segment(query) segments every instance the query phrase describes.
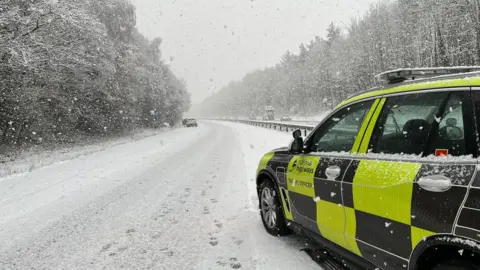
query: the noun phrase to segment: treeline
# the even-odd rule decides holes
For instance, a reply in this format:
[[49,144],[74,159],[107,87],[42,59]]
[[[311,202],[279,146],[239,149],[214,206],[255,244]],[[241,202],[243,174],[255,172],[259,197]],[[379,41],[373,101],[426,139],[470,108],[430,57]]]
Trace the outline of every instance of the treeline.
[[0,146],[32,144],[46,142],[67,142],[87,136],[106,136],[117,135],[140,127],[155,128],[167,123],[173,125],[180,120],[184,111],[188,110],[190,101],[185,82],[175,76],[167,65],[162,62],[160,52],[161,38],[149,40],[140,34],[136,27],[135,7],[127,0],[0,0]]
[[217,93],[204,101],[201,105],[202,114],[206,116],[221,115],[248,115],[252,113],[264,115],[264,106],[273,105],[280,114],[313,115],[331,109],[344,98],[359,91],[364,91],[375,85],[374,75],[387,70],[403,67],[423,67],[473,65],[480,65],[480,0],[399,0],[395,1],[384,1],[372,6],[362,18],[352,19],[344,33],[332,23],[328,29],[326,38],[315,37],[309,44],[301,44],[297,55],[287,52],[276,66],[248,73],[241,81],[232,82]]

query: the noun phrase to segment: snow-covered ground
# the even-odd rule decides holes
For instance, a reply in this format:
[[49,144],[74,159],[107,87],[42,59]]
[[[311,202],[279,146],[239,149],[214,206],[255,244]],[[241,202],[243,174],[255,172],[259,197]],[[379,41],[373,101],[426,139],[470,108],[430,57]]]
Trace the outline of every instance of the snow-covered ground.
[[301,249],[306,245],[304,240],[294,236],[282,238],[273,237],[265,233],[258,213],[254,179],[256,166],[264,153],[279,146],[287,145],[291,138],[290,134],[240,124],[205,121],[200,123],[199,128],[183,128],[165,132],[158,135],[113,146],[21,174],[0,178],[0,269],[109,269],[233,269],[320,269]]
[[107,148],[117,145],[128,143],[134,140],[138,140],[146,137],[153,136],[157,134],[172,129],[170,128],[161,128],[153,130],[148,129],[135,132],[129,135],[118,138],[112,138],[104,140],[88,141],[83,142],[81,145],[73,146],[60,146],[55,149],[47,149],[39,147],[35,148],[30,148],[21,152],[4,154],[5,153],[0,153],[0,177],[32,171],[36,169],[50,165],[57,162],[69,160],[80,156],[92,154],[96,152],[105,150]]

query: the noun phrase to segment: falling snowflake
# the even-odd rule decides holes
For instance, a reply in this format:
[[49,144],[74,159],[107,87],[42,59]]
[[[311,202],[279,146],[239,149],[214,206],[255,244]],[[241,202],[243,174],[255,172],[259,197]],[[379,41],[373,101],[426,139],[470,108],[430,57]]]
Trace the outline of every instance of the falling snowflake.
[[337,194],[335,192],[331,192],[330,196],[331,194],[331,197],[333,197]]
[[388,228],[391,224],[392,223],[386,222],[385,223],[385,227],[387,227]]
[[313,198],[314,202],[317,202],[321,200],[321,198],[317,196],[318,197]]

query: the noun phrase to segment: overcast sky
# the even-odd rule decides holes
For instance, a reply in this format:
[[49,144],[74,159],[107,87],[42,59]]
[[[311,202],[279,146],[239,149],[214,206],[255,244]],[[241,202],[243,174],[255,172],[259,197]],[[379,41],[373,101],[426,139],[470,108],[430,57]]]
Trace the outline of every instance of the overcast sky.
[[161,47],[163,59],[168,63],[173,56],[171,65],[175,73],[187,81],[189,90],[192,94],[192,103],[198,103],[232,80],[240,80],[248,71],[274,65],[287,50],[297,52],[300,43],[307,43],[317,35],[323,37],[329,24],[333,22],[344,28],[352,17],[362,16],[371,4],[378,0],[130,0],[137,6],[137,26],[143,34],[150,38],[159,36],[164,40]]

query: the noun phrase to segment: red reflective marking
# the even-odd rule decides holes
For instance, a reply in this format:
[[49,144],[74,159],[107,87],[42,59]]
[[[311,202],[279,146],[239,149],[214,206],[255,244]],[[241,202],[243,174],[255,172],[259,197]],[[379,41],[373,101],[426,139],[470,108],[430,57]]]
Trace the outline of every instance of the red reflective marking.
[[435,152],[435,156],[440,157],[444,156],[448,156],[448,154],[449,150],[447,149],[436,149]]

